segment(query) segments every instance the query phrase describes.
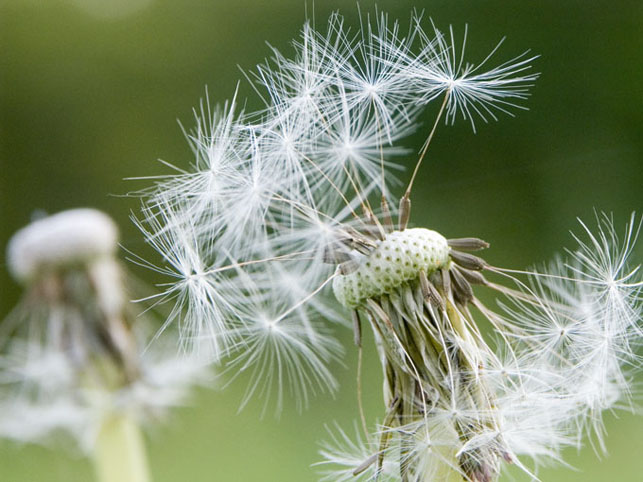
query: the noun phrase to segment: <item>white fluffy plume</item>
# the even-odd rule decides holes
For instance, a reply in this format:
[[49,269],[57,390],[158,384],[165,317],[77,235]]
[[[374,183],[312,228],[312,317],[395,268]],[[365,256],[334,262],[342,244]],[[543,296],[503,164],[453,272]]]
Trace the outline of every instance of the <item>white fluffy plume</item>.
[[[460,44],[452,28],[446,33],[414,16],[407,30],[380,13],[361,20],[361,28],[353,33],[340,15],[333,15],[324,30],[305,24],[289,56],[272,47],[269,59],[246,76],[265,105],[257,112],[239,112],[237,98],[212,113],[205,104],[197,113],[197,130],[189,135],[196,160],[144,192],[142,213],[137,222],[163,260],[159,266],[147,265],[165,275],[157,301],[172,304],[168,324],[179,324],[183,348],[225,364],[234,377],[248,371],[250,383],[244,403],[255,394],[281,407],[283,392],[291,392],[302,406],[315,391],[337,388],[329,365],[342,351],[332,336],[333,322],[347,318],[327,287],[353,272],[351,312],[358,344],[363,319],[373,328],[385,375],[386,417],[378,431],[354,442],[342,432],[335,436],[336,447],[324,446],[323,455],[340,468],[323,467],[326,480],[349,480],[352,473],[364,478],[386,475],[395,480],[457,480],[492,482],[507,462],[533,473],[523,459],[559,459],[564,446],[578,446],[588,428],[601,435],[600,412],[629,399],[629,370],[634,367],[641,333],[641,277],[637,269],[627,269],[638,231],[634,217],[620,241],[610,217],[601,216],[597,231],[585,228],[587,239],[560,261],[522,281],[468,253],[489,246],[476,238],[449,240],[442,262],[432,258],[430,249],[406,237],[384,254],[376,249],[393,232],[404,232],[409,222],[411,190],[417,169],[399,203],[393,192],[402,149],[398,142],[416,128],[418,114],[429,103],[440,110],[418,162],[418,168],[440,120],[487,121],[520,108],[538,74],[531,72],[533,57],[525,54],[495,63],[500,43],[477,65],[465,60],[466,31]],[[478,283],[493,288],[504,299],[500,314],[482,305],[472,287]],[[486,339],[477,327],[476,316],[483,316],[494,326],[496,342]],[[381,289],[369,296],[358,278],[366,272]],[[482,270],[507,278],[514,288],[487,281]],[[411,250],[423,259],[422,270],[400,251]]]

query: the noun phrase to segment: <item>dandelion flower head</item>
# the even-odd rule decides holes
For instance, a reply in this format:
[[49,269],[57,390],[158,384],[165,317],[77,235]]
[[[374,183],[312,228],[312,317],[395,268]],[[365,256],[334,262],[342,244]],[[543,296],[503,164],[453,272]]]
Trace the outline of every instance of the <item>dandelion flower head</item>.
[[[160,265],[139,261],[168,277],[156,299],[173,307],[167,323],[180,326],[182,350],[225,363],[232,373],[251,373],[244,404],[254,394],[281,407],[286,392],[303,406],[314,392],[337,389],[329,365],[343,350],[331,333],[336,324],[352,323],[359,350],[363,323],[372,328],[384,373],[384,417],[377,430],[369,431],[362,416],[363,434],[355,438],[337,429],[324,449],[323,480],[495,481],[504,464],[514,463],[532,475],[539,462],[559,458],[562,447],[579,445],[587,430],[601,435],[600,412],[628,398],[628,366],[634,363],[641,318],[640,273],[627,267],[639,229],[633,216],[623,237],[617,236],[612,217],[598,214],[597,232],[584,226],[576,249],[541,272],[524,273],[523,282],[511,271],[491,266],[475,253],[489,246],[477,237],[450,239],[427,227],[410,227],[413,186],[439,124],[461,118],[473,126],[520,110],[536,77],[528,53],[497,63],[499,45],[477,65],[465,61],[466,31],[461,43],[451,29],[445,33],[415,15],[407,29],[382,13],[362,19],[361,30],[353,33],[340,15],[332,15],[324,30],[305,23],[290,58],[273,47],[270,58],[246,76],[264,104],[258,112],[243,112],[238,93],[222,107],[211,110],[207,99],[196,112],[197,127],[188,136],[195,157],[190,168],[180,167],[144,191],[142,213],[136,220],[147,240],[164,258]],[[427,105],[439,111],[406,186],[401,188],[400,140],[416,129],[418,116]],[[481,286],[495,291],[503,302],[497,311],[486,306],[474,294]],[[480,316],[492,324],[493,336],[483,335],[476,321]],[[503,282],[489,281],[487,273]]]
[[71,438],[82,451],[91,452],[104,422],[120,415],[139,421],[153,421],[165,415],[168,408],[184,403],[193,385],[206,381],[207,371],[197,360],[178,356],[159,343],[143,354],[149,339],[149,330],[134,322],[135,316],[128,299],[127,274],[117,259],[118,230],[114,222],[102,212],[88,208],[68,210],[36,220],[16,233],[9,242],[7,256],[9,269],[14,278],[24,286],[25,292],[18,305],[0,326],[0,436],[20,442],[53,443],[62,437]]

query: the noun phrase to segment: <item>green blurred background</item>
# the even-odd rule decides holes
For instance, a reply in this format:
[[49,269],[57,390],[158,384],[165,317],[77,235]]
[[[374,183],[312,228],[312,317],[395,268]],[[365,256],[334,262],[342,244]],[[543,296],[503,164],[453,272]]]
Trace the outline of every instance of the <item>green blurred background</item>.
[[[221,102],[230,97],[240,76],[237,66],[250,69],[269,53],[265,41],[285,50],[305,18],[306,1],[214,0],[0,0],[0,246],[3,250],[11,233],[28,222],[34,210],[57,211],[78,206],[93,206],[107,211],[121,224],[124,246],[142,254],[149,254],[127,216],[138,205],[134,199],[115,196],[146,185],[123,179],[166,172],[156,158],[187,166],[191,155],[176,121],[192,126],[191,110],[208,89],[213,102]],[[486,256],[494,264],[519,268],[546,260],[572,242],[568,230],[577,227],[576,216],[591,220],[594,208],[613,212],[621,225],[633,210],[641,212],[643,188],[643,2],[635,1],[573,0],[561,1],[461,0],[435,1],[379,0],[378,6],[406,23],[413,8],[424,9],[442,29],[453,23],[459,33],[469,23],[469,61],[481,60],[503,35],[508,37],[497,59],[508,59],[528,48],[542,56],[535,65],[542,74],[528,103],[530,110],[488,125],[480,123],[475,136],[465,122],[439,130],[415,193],[413,223],[437,229],[449,237],[477,235],[493,243]],[[320,396],[300,415],[288,404],[280,419],[260,416],[262,406],[259,400],[237,415],[244,383],[236,383],[224,391],[202,391],[191,406],[175,412],[169,424],[148,434],[155,481],[315,481],[313,464],[317,459],[318,441],[324,438],[324,425],[335,420],[348,428],[356,416],[354,370],[356,357],[349,332],[338,332],[347,348],[346,365],[334,367],[343,388],[336,397]],[[607,415],[609,455],[601,460],[588,448],[567,458],[579,470],[553,469],[542,471],[543,481],[643,481],[643,417]],[[86,460],[62,451],[0,442],[0,481],[91,481],[91,466]],[[365,397],[370,418],[382,415],[379,364],[371,350],[366,354]],[[331,11],[340,8],[350,24],[357,25],[357,10],[353,1],[317,1],[313,11],[320,26]],[[0,319],[16,304],[20,293],[2,266],[0,274]],[[149,273],[134,271],[150,282],[161,281]],[[426,129],[407,146],[418,148]],[[361,1],[363,11],[373,7],[373,2]]]

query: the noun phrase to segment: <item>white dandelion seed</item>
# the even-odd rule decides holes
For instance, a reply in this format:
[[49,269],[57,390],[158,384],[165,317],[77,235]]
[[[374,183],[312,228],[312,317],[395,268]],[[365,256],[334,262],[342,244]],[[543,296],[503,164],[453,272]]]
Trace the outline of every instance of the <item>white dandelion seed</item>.
[[407,80],[399,73],[405,68],[404,63],[415,37],[415,30],[411,28],[407,36],[402,36],[398,22],[390,22],[386,13],[382,12],[373,21],[370,16],[360,17],[361,29],[355,37],[351,36],[350,30],[345,29],[343,19],[338,15],[331,17],[329,23],[346,47],[343,51],[348,53],[349,58],[336,61],[338,76],[338,87],[345,90],[347,103],[351,111],[357,108],[361,116],[375,116],[375,124],[380,132],[384,133],[389,144],[393,142],[392,135],[411,122],[418,110],[415,95]]
[[326,427],[330,438],[323,442],[319,452],[324,460],[316,464],[320,469],[321,481],[346,482],[357,480],[380,480],[387,482],[396,480],[399,472],[399,467],[386,456],[380,471],[376,473],[375,466],[371,461],[380,456],[384,457],[385,453],[379,453],[376,439],[369,440],[364,438],[357,426],[354,427],[354,435],[349,434],[336,424],[332,427]]
[[490,119],[496,120],[499,112],[513,116],[512,110],[525,108],[517,102],[527,98],[531,87],[540,74],[530,72],[531,64],[538,56],[530,56],[526,52],[489,70],[487,66],[500,47],[504,39],[477,65],[464,61],[468,34],[468,28],[465,29],[461,46],[457,45],[453,28],[449,28],[448,37],[432,23],[432,35],[427,34],[421,25],[419,16],[416,20],[417,34],[422,44],[422,50],[416,55],[393,45],[391,55],[395,58],[406,58],[407,66],[403,74],[418,90],[418,101],[423,103],[432,101],[448,92],[446,119],[453,123],[458,115],[469,121],[475,132],[475,118],[477,117],[486,122]]

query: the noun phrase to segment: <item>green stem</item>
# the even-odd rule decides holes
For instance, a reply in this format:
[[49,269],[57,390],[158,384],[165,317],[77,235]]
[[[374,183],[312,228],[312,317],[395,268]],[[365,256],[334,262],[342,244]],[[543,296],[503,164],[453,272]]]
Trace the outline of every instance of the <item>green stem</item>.
[[124,415],[114,415],[104,421],[97,438],[94,456],[94,463],[98,482],[150,482],[150,476],[148,467],[144,440],[139,427],[132,419]]

